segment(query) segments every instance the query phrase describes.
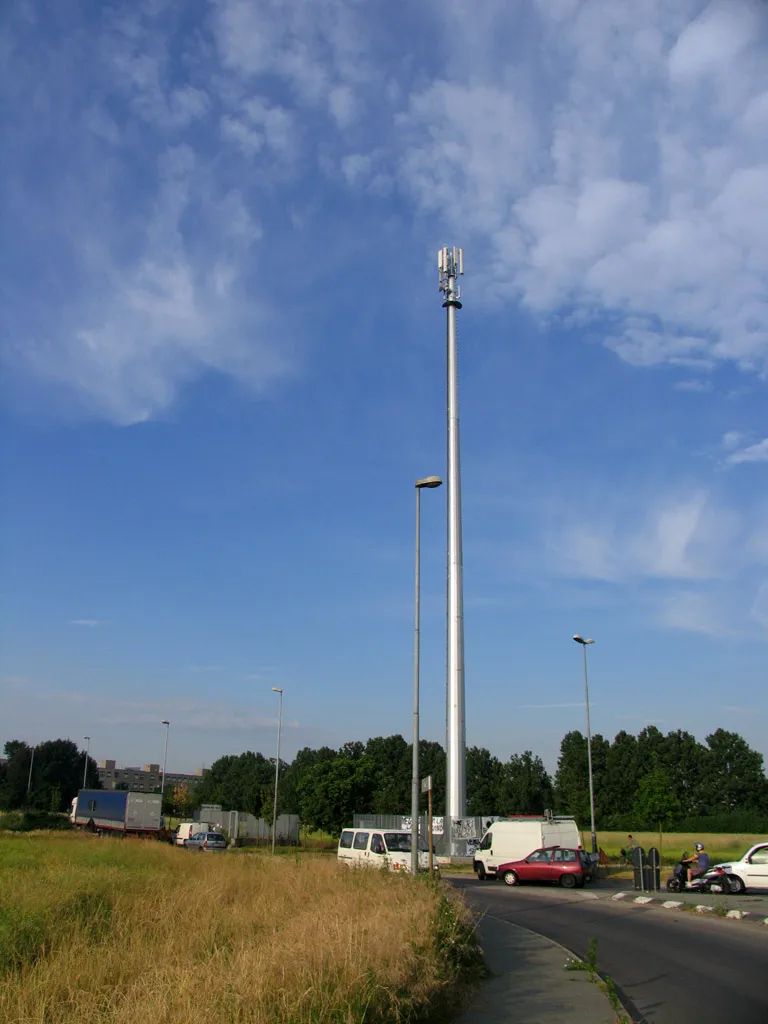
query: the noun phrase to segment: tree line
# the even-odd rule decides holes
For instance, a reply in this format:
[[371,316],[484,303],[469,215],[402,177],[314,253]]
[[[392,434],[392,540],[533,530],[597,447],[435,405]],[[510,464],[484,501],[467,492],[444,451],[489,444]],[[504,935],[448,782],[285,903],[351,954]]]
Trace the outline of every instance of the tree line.
[[[762,754],[752,749],[739,734],[719,728],[702,743],[683,729],[665,734],[651,724],[636,736],[621,730],[612,742],[597,734],[592,739],[592,753],[596,819],[598,828],[609,830],[664,828],[679,831],[768,831],[768,787]],[[575,815],[581,824],[589,821],[589,787],[586,737],[576,730],[564,736],[554,782],[556,804],[561,811]]]
[[73,798],[83,786],[84,770],[86,775],[86,788],[101,788],[97,765],[93,758],[88,757],[86,770],[86,752],[69,739],[57,739],[40,743],[33,747],[22,741],[14,740],[6,742],[4,748],[6,763],[0,763],[0,810],[13,810],[21,808],[54,813],[69,810]]
[[[592,740],[596,824],[599,829],[650,829],[720,831],[768,831],[768,787],[761,755],[736,733],[718,729],[702,743],[683,730],[662,734],[655,726],[648,726],[636,736],[622,731],[610,742],[597,733]],[[412,747],[399,735],[345,743],[339,749],[303,747],[291,762],[279,762],[278,812],[298,814],[304,826],[336,834],[358,813],[409,814],[411,795]],[[467,812],[469,816],[535,814],[551,808],[555,813],[573,814],[582,828],[590,823],[587,740],[579,731],[572,731],[562,739],[556,774],[551,778],[540,757],[528,750],[503,760],[476,745],[467,749]],[[213,803],[272,821],[275,760],[256,751],[220,757],[198,783],[184,783],[165,792],[164,812],[186,816],[202,803]],[[0,767],[0,808],[29,806],[43,810],[65,810],[81,785],[85,754],[69,740],[58,740],[36,747],[34,781],[28,802],[26,794],[31,748],[16,741],[6,744],[7,765]],[[422,739],[419,746],[421,777],[432,775],[434,814],[444,814],[446,763],[444,748],[438,743]],[[95,762],[89,758],[87,786],[99,786]]]

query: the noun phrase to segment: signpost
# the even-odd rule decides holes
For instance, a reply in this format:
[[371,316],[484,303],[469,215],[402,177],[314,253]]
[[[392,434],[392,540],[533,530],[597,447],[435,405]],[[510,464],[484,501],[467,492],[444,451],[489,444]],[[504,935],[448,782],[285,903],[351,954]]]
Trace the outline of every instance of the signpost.
[[427,792],[428,796],[428,833],[429,855],[429,868],[430,878],[432,877],[433,869],[433,825],[432,802],[432,776],[430,775],[421,780],[421,793]]

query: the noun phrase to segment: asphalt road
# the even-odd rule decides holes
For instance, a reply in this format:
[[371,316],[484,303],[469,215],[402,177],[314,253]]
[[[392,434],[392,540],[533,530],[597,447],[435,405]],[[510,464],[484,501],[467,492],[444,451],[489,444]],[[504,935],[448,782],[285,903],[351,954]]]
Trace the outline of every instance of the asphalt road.
[[597,964],[600,971],[611,976],[635,1021],[651,1024],[724,1024],[733,1020],[743,1024],[768,1024],[768,928],[757,924],[635,906],[606,899],[595,899],[593,893],[540,887],[509,888],[494,882],[480,883],[470,876],[450,878],[451,883],[461,890],[474,910],[523,926],[561,943],[582,958],[586,957],[591,938],[597,938]]

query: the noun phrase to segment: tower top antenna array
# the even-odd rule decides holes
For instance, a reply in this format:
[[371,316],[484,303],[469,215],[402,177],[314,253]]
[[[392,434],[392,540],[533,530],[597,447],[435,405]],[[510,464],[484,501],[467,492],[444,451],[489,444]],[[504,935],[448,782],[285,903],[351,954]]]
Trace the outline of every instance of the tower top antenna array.
[[464,274],[463,261],[463,249],[455,247],[443,247],[438,253],[439,291],[445,295],[446,302],[457,302],[460,298],[460,288],[456,279]]

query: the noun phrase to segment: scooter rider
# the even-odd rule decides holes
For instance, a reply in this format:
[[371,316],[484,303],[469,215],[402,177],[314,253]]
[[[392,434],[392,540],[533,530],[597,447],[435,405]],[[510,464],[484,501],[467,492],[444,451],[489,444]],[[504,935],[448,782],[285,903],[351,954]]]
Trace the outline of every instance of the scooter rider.
[[700,876],[706,873],[710,866],[710,860],[709,855],[705,852],[703,843],[698,842],[694,845],[696,853],[691,857],[685,859],[681,862],[688,866],[688,875],[687,882],[690,883],[695,877]]

